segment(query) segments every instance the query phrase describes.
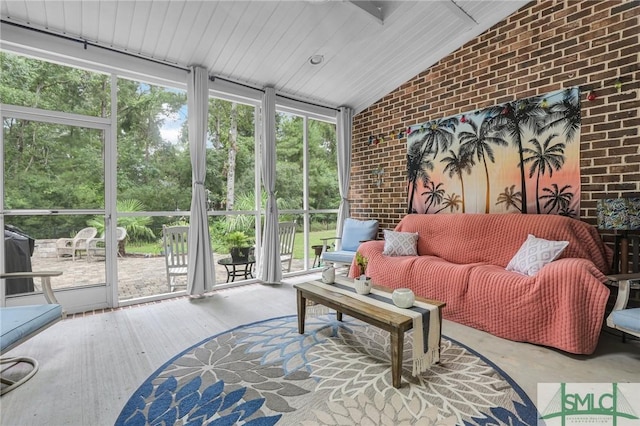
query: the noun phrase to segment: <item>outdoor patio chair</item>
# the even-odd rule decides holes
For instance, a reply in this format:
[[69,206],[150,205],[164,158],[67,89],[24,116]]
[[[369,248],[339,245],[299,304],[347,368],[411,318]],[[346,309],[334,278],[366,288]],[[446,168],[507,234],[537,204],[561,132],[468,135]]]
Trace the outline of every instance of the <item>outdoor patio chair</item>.
[[[1,331],[0,346],[0,356],[4,356],[4,354],[64,318],[66,314],[56,299],[51,287],[50,278],[54,276],[59,276],[63,272],[15,272],[0,275],[3,282],[7,280],[40,277],[41,281],[43,294],[48,304],[5,307],[0,308],[0,327]],[[13,356],[13,357],[0,357],[0,363],[3,367],[0,379],[2,385],[1,396],[23,384],[36,374],[39,366],[37,360],[31,357]],[[21,364],[27,364],[31,366],[26,373],[21,369],[9,370]]]
[[627,308],[631,287],[631,281],[640,281],[640,273],[634,273],[630,274],[620,274],[606,276],[610,282],[617,283],[618,287],[618,294],[613,309],[607,318],[606,322],[609,327],[616,329],[622,332],[622,339],[625,343],[625,334],[629,334],[634,336],[640,338],[640,308]]
[[187,276],[188,246],[188,238],[189,226],[169,226],[163,225],[163,246],[165,257],[167,280],[170,292],[174,292],[176,285],[176,276]]
[[280,222],[279,225],[280,253],[280,259],[283,266],[283,272],[286,264],[286,272],[290,272],[293,258],[294,245],[296,228],[295,222]]
[[[106,258],[106,247],[104,235],[99,238],[92,238],[88,239],[86,244],[87,260],[90,261],[94,261]],[[118,243],[119,243],[125,239],[127,235],[126,229],[122,227],[116,227],[116,239]],[[118,256],[120,253],[118,250]]]
[[94,227],[87,227],[78,232],[73,238],[61,238],[56,241],[56,251],[58,259],[65,256],[71,256],[73,261],[75,261],[76,253],[81,257],[81,252],[86,250],[86,244],[87,240],[96,236],[98,230]]
[[[378,220],[367,220],[365,221],[348,218],[344,221],[342,237],[322,238],[323,246],[321,258],[325,262],[342,265],[349,265],[351,264],[361,242],[376,239],[378,231]],[[336,240],[337,245],[335,251],[328,251],[328,240]]]

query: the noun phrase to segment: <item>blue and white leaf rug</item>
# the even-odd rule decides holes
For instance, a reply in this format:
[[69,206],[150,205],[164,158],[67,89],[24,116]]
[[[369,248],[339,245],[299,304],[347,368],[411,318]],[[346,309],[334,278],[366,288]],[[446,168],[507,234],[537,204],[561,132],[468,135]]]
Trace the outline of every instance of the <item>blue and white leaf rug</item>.
[[443,336],[441,362],[416,378],[411,375],[411,331],[406,334],[401,389],[392,388],[388,333],[349,317],[343,322],[337,322],[334,315],[307,318],[304,336],[298,333],[296,316],[276,318],[242,326],[207,339],[186,350],[164,364],[134,392],[117,419],[117,425],[366,425],[537,425],[538,413],[533,403],[515,382],[488,360],[469,348]]

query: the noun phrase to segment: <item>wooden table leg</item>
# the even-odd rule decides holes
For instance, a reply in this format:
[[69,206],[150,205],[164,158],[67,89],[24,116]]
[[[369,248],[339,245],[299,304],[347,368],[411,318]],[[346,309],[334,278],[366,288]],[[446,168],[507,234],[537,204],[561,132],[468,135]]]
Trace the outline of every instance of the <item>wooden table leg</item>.
[[442,308],[438,306],[439,324],[440,324],[439,331],[438,352],[438,359],[437,364],[441,363],[440,362],[441,353],[442,345],[442,321],[443,323],[442,316]]
[[297,300],[298,322],[298,326],[299,334],[304,334],[304,328],[306,309],[306,300],[301,291],[297,289]]
[[390,331],[391,349],[392,378],[393,387],[397,388],[401,388],[401,374],[402,368],[403,346],[404,332],[398,329],[394,329]]

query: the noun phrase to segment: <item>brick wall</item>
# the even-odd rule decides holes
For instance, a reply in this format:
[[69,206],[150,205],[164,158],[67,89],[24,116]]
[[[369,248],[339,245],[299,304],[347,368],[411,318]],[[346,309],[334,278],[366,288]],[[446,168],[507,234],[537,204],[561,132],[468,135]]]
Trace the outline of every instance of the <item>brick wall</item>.
[[[534,1],[395,90],[354,118],[352,167],[350,200],[352,217],[380,219],[382,228],[393,228],[407,212],[406,139],[385,140],[377,145],[368,145],[369,135],[388,135],[393,131],[432,120],[574,86],[581,86],[582,123],[580,137],[581,159],[581,219],[595,225],[597,198],[640,195],[640,52],[639,27],[640,1],[552,1]],[[384,166],[383,183],[379,189],[370,170]],[[590,89],[595,90],[598,99],[589,102],[586,97]],[[623,84],[620,92],[614,85],[618,77]]]

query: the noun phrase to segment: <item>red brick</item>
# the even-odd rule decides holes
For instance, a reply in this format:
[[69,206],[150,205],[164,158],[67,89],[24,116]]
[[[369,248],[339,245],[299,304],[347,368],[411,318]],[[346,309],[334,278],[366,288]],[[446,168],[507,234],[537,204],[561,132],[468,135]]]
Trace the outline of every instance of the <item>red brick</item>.
[[597,158],[593,160],[593,164],[596,165],[601,165],[620,164],[621,162],[621,157],[606,157],[604,158]]
[[595,175],[591,177],[591,181],[595,183],[597,182],[600,183],[606,183],[619,182],[620,180],[620,176],[612,175]]
[[613,191],[632,191],[636,189],[636,187],[635,183],[622,183],[620,184],[612,184],[608,185],[608,190]]
[[594,130],[596,131],[611,130],[615,130],[620,128],[621,124],[617,122],[606,122],[594,126]]
[[611,10],[611,14],[613,15],[623,13],[635,8],[637,13],[639,7],[638,3],[633,1],[627,1],[629,2],[624,2],[619,6],[615,7]]
[[614,148],[610,149],[610,155],[618,155],[633,154],[637,153],[637,147],[628,147]]
[[564,67],[564,71],[580,70],[580,69],[585,67],[588,65],[588,61],[584,60],[580,61],[578,61],[566,64]]

